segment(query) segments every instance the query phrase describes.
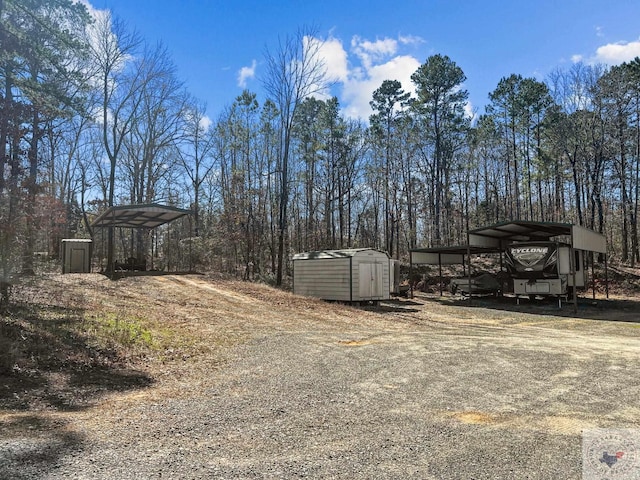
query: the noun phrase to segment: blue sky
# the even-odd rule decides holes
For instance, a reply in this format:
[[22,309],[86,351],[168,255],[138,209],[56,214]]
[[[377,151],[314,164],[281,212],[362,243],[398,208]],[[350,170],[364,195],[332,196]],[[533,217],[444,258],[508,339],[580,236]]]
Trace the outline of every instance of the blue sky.
[[368,104],[372,92],[386,79],[400,80],[405,90],[412,90],[410,75],[432,54],[448,55],[468,76],[464,86],[470,93],[470,109],[482,114],[490,92],[495,89],[500,79],[515,73],[543,81],[552,70],[570,68],[573,62],[617,64],[640,56],[640,1],[636,0],[501,0],[471,1],[441,0],[405,1],[295,0],[282,1],[254,0],[86,0],[94,9],[109,9],[151,44],[160,41],[167,47],[189,92],[208,104],[207,115],[214,119],[246,88],[256,93],[263,102],[260,76],[263,72],[265,48],[275,49],[279,38],[295,34],[300,27],[313,26],[325,44],[324,55],[329,72],[337,81],[332,94],[338,96],[344,115],[366,119],[371,112]]

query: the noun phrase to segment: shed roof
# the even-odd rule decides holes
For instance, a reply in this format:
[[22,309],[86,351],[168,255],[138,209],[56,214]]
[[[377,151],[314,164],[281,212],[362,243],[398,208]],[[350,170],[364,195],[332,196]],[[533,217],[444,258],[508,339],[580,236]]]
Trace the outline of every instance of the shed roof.
[[191,211],[185,209],[157,204],[143,204],[141,205],[124,205],[111,207],[97,217],[91,224],[94,227],[111,227],[134,228],[147,228],[151,229],[172,221],[191,213]]
[[299,253],[293,256],[293,260],[327,259],[346,258],[352,257],[364,252],[370,251],[382,254],[388,257],[387,253],[383,251],[371,248],[354,248],[350,249],[328,250],[305,252]]

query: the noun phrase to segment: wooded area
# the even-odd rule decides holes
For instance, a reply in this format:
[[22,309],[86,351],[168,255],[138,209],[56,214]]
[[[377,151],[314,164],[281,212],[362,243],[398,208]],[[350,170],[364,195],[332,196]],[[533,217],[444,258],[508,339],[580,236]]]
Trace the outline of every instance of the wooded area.
[[[265,52],[264,102],[254,92],[244,91],[212,122],[205,121],[206,106],[188,93],[163,45],[148,45],[135,31],[105,12],[92,19],[82,4],[67,0],[0,0],[0,294],[6,304],[12,274],[34,272],[34,253],[58,254],[60,238],[91,236],[90,217],[118,204],[160,203],[194,210],[192,225],[182,233],[198,266],[273,280],[280,285],[288,273],[293,252],[359,246],[381,248],[397,259],[406,259],[409,248],[464,243],[467,230],[483,224],[514,219],[576,223],[607,235],[610,260],[633,265],[640,260],[638,241],[638,213],[640,198],[640,59],[610,68],[579,63],[554,72],[544,82],[515,73],[504,77],[490,94],[486,112],[473,116],[465,110],[468,96],[463,69],[446,55],[431,55],[412,77],[413,86],[389,78],[373,93],[369,123],[343,116],[337,99],[321,95],[328,88],[316,33],[302,29]],[[107,241],[145,257],[153,240],[158,264],[171,239],[168,233],[135,232],[130,240],[119,242],[111,229]],[[98,259],[111,265],[114,258]]]

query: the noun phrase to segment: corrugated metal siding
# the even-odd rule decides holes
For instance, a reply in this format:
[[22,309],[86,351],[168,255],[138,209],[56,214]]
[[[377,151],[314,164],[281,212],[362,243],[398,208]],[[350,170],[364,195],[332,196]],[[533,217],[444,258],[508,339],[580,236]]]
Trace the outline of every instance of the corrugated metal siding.
[[[360,250],[348,250],[349,257],[335,258],[335,254],[340,251],[330,251],[334,258],[328,258],[320,252],[314,252],[315,258],[310,258],[305,254],[294,255],[294,294],[307,295],[329,300],[350,301],[375,300],[389,299],[390,282],[389,259],[386,253],[372,249],[362,249]],[[360,274],[359,263],[377,263],[382,265],[381,296],[374,298],[360,298],[359,293]]]
[[61,244],[62,274],[72,273],[91,273],[92,242],[90,239],[62,239]]
[[333,300],[350,301],[350,258],[339,258],[337,259],[320,259],[298,260],[294,261],[294,294],[313,296],[329,300]]

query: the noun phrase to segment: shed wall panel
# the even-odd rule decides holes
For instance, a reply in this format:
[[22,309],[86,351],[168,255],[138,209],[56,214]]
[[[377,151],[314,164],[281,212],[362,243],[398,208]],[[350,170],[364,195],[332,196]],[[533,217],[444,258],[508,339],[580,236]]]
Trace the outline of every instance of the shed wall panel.
[[329,300],[351,301],[350,280],[350,258],[339,258],[341,259],[301,260],[294,261],[294,294],[313,296]]
[[[294,268],[294,294],[313,296],[327,300],[350,301],[381,300],[390,298],[390,260],[386,253],[371,249],[364,249],[359,251],[346,251],[350,256],[337,258],[328,258],[320,252],[314,252],[319,258],[310,258],[305,254],[298,254],[293,262]],[[375,273],[375,295],[363,298],[359,295],[360,289],[360,276],[359,267],[361,263],[377,265],[372,269]]]
[[63,239],[61,242],[61,249],[62,271],[63,274],[72,273],[91,273],[91,265],[92,243],[90,240],[82,239]]

